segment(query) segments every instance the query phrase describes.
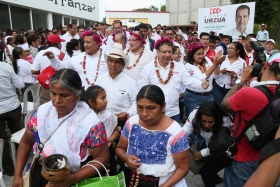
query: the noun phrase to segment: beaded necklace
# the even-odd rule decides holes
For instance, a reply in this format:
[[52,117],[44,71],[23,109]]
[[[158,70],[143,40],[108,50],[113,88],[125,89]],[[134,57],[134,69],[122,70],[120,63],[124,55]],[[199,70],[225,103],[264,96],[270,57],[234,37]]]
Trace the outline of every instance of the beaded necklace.
[[161,84],[165,85],[166,84],[169,82],[173,74],[174,64],[173,59],[171,62],[170,68],[167,79],[165,80],[162,79],[160,75],[160,72],[158,66],[157,57],[155,57],[154,64],[156,69],[156,73],[159,80]]
[[204,73],[208,70],[207,69],[205,63],[202,62],[202,65],[199,64],[195,62],[195,64],[203,74]]
[[85,70],[86,62],[86,54],[84,55],[84,59],[82,64],[83,70],[83,74],[84,72],[86,82],[90,85],[94,85],[94,84],[96,81],[98,77],[99,70],[101,57],[102,55],[102,49],[100,49],[98,63],[97,62],[96,75],[93,83],[90,82],[86,75],[86,68]]
[[129,187],[137,187],[139,183],[140,173],[140,168],[135,169],[137,170],[132,170],[131,180],[130,185]]
[[[128,70],[133,69],[131,68],[136,67],[137,63],[138,63],[144,52],[145,46],[142,46],[140,53],[134,64],[131,66],[126,67]],[[131,49],[129,48],[126,53],[127,56],[128,54],[129,53]]]

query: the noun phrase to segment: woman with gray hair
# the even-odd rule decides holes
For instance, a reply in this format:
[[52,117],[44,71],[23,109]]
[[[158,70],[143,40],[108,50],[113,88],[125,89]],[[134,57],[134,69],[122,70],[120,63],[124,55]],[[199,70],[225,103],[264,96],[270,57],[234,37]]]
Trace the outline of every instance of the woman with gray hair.
[[[47,139],[48,139],[40,153],[40,157],[47,157],[54,154],[62,154],[68,158],[72,171],[64,180],[57,182],[48,181],[41,176],[41,166],[35,168],[32,177],[32,186],[45,186],[47,183],[49,187],[61,187],[70,186],[86,178],[88,178],[96,174],[96,171],[89,167],[80,167],[93,159],[107,165],[109,161],[109,154],[105,129],[103,124],[85,102],[79,101],[82,88],[82,82],[77,72],[70,69],[61,69],[52,77],[50,85],[50,101],[38,107],[32,114],[28,121],[27,127],[19,145],[14,176],[14,180],[13,187],[23,187],[23,182],[22,173],[29,156],[30,151],[32,147],[35,154],[39,145]],[[93,164],[99,171],[103,168],[98,164]]]

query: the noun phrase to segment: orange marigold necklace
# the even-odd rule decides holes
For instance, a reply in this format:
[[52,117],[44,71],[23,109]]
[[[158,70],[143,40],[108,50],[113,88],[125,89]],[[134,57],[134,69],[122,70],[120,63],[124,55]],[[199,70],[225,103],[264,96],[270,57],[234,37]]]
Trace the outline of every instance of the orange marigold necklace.
[[[128,70],[133,69],[131,68],[136,67],[137,63],[138,63],[144,52],[145,46],[142,46],[140,53],[134,64],[131,66],[126,67]],[[131,49],[129,48],[126,53],[127,56],[128,54],[129,53]]]
[[197,66],[202,73],[205,73],[207,70],[205,63],[202,62],[202,65],[198,64],[200,63],[195,62],[194,64]]
[[86,82],[90,85],[94,85],[94,84],[96,81],[98,77],[99,70],[100,64],[102,53],[102,49],[100,49],[99,52],[99,57],[96,70],[96,75],[93,83],[91,83],[86,75],[86,68],[85,70],[86,62],[86,55],[85,53],[82,65],[83,69],[83,74],[84,72]]
[[165,80],[162,79],[160,73],[158,65],[157,57],[155,57],[154,63],[156,70],[156,74],[161,84],[165,84],[164,85],[168,83],[170,80],[173,74],[174,64],[173,59],[171,62],[170,68],[167,79]]

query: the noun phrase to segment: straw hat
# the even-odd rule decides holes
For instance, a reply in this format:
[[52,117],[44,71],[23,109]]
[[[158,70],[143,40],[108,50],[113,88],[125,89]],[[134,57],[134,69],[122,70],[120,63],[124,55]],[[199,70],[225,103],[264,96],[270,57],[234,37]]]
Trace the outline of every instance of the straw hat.
[[112,57],[113,58],[122,58],[124,60],[125,64],[124,68],[127,68],[125,67],[129,66],[130,60],[128,55],[125,55],[121,44],[117,43],[113,43],[115,44],[113,46],[110,53],[109,54],[105,53],[104,58],[105,56],[105,61],[108,62],[108,56]]
[[267,26],[266,24],[261,24],[259,27],[260,30],[263,25],[265,27],[264,30],[268,27]]

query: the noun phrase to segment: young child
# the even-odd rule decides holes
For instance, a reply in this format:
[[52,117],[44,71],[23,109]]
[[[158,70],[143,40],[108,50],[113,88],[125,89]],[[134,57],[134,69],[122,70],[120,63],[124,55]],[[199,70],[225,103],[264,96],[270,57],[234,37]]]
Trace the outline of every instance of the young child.
[[117,126],[118,122],[117,121],[117,116],[115,115],[111,112],[107,110],[106,109],[107,102],[105,90],[101,87],[96,85],[92,86],[90,86],[86,91],[84,97],[85,101],[89,106],[97,115],[100,120],[104,124],[107,136],[107,141],[110,153],[110,163],[107,169],[110,174],[110,175],[114,175],[118,174],[117,169],[117,162],[115,158],[115,152],[113,147],[111,146],[114,141],[118,138],[119,138],[120,132]]
[[108,147],[110,147],[112,143],[113,142],[118,138],[120,134],[119,130],[117,126],[118,122],[117,121],[117,116],[112,113],[106,109],[107,102],[108,102],[106,98],[106,94],[105,90],[101,87],[96,85],[92,86],[91,86],[86,90],[85,95],[85,100],[91,109],[96,113],[100,120],[104,125],[106,130]]

